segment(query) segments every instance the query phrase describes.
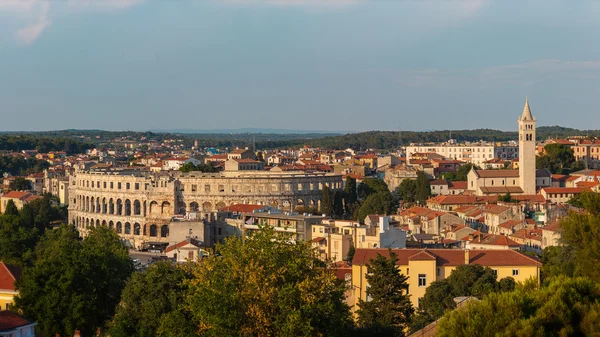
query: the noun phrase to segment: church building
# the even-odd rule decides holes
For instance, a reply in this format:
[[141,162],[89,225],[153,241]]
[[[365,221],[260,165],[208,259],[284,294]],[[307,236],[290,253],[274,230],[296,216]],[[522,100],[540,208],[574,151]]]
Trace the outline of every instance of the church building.
[[540,170],[536,170],[536,118],[532,115],[527,98],[525,104],[522,114],[518,120],[519,132],[519,170],[478,170],[472,169],[467,176],[467,191],[472,194],[480,196],[487,195],[496,195],[509,193],[519,195],[533,195],[537,193],[537,189],[551,185],[551,177],[548,171],[544,169]]

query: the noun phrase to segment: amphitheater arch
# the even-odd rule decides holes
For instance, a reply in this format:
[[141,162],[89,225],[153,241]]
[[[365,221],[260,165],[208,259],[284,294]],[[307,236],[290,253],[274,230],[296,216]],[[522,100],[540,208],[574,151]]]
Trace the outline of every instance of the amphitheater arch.
[[168,225],[162,225],[161,228],[161,237],[168,237],[169,233],[169,229]]
[[102,220],[102,226],[105,226],[106,228],[107,224],[106,220]]
[[196,202],[194,201],[189,204],[189,208],[190,212],[198,212],[199,210],[199,204]]
[[149,213],[152,214],[159,214],[160,212],[160,210],[157,202],[155,201],[151,201],[149,205]]
[[109,221],[108,225],[109,227],[109,229],[114,230],[114,225],[113,221]]
[[138,237],[141,233],[141,227],[139,223],[135,223],[134,226],[134,235],[138,235]]
[[170,209],[171,205],[168,201],[164,201],[161,205],[161,214],[170,214]]
[[130,216],[131,214],[131,200],[127,199],[125,201],[125,207],[124,215],[126,216]]
[[121,222],[117,222],[116,225],[116,230],[118,234],[122,234],[122,224]]
[[157,235],[157,226],[156,224],[152,224],[150,227],[149,234],[150,237],[156,237]]
[[220,202],[216,204],[216,209],[219,210],[225,207],[226,207],[226,203],[224,202]]
[[114,202],[112,198],[110,198],[109,201],[108,210],[108,214],[113,214],[115,213],[114,206]]
[[117,207],[117,215],[123,215],[123,203],[121,199],[117,199],[117,203],[116,201]]
[[91,197],[90,200],[91,208],[90,206],[90,211],[91,213],[95,213],[95,201],[94,197]]
[[212,211],[213,205],[212,207],[212,203],[208,202],[204,202],[202,205],[203,211],[206,212]]
[[131,234],[131,224],[128,222],[126,222],[125,225],[124,234]]
[[133,204],[133,211],[134,215],[141,215],[141,202],[139,200],[135,200]]

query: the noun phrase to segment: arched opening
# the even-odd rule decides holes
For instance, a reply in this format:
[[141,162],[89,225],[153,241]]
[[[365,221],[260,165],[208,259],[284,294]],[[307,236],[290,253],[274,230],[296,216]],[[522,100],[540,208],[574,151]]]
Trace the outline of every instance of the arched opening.
[[85,203],[85,211],[88,212],[90,211],[90,200],[89,196],[84,198],[86,199]]
[[155,201],[151,201],[149,205],[149,210],[150,214],[158,214],[160,213],[160,209],[158,203]]
[[89,218],[86,218],[85,224],[85,228],[89,228],[90,224],[89,222]]
[[117,215],[122,215],[123,213],[123,203],[121,199],[117,199]]
[[177,204],[178,213],[181,214],[185,214],[186,212],[186,206],[185,202],[181,201],[178,201]]
[[107,203],[106,198],[103,198],[102,201],[102,213],[105,214],[107,213],[108,207]]
[[96,221],[96,228],[100,226],[100,221],[98,218]]
[[118,234],[122,234],[122,224],[121,222],[117,222],[116,225],[116,230]]
[[94,197],[91,197],[90,200],[91,205],[90,212],[94,213],[95,211],[95,201]]
[[162,225],[161,228],[161,237],[168,237],[169,233],[169,229],[168,225]]
[[226,207],[226,204],[223,202],[219,202],[218,204],[217,202],[216,209],[219,210]]
[[125,202],[125,216],[130,216],[131,214],[131,202],[128,198]]
[[112,198],[109,201],[108,210],[108,214],[114,214],[114,202]]
[[189,208],[190,212],[198,212],[199,210],[199,205],[198,203],[194,201],[189,204]]
[[125,225],[124,234],[131,234],[131,224],[128,222],[126,222]]
[[108,226],[109,224],[109,229],[114,230],[114,225],[113,221],[109,221]]
[[202,204],[202,208],[204,212],[207,212],[212,211],[212,204],[209,202],[205,202]]
[[297,198],[297,203],[295,208],[298,209],[304,209],[305,207],[305,205],[304,200],[299,198],[298,200]]
[[139,200],[135,200],[134,203],[134,215],[141,215],[141,202]]
[[106,220],[103,220],[102,222],[102,226],[106,226],[107,224]]
[[282,204],[283,210],[288,211],[292,211],[291,207],[291,203],[287,200],[284,200]]
[[135,223],[134,226],[134,235],[140,235],[141,231],[141,227],[139,223]]
[[94,219],[90,219],[90,228],[94,228],[94,223],[95,225]]
[[164,201],[161,206],[161,214],[170,214],[170,208],[171,206],[169,202],[168,201]]
[[157,235],[157,225],[153,224],[150,227],[149,236],[152,237],[156,237]]
[[101,213],[101,209],[100,198],[96,198],[96,213]]
[[143,229],[143,236],[146,236],[147,234],[147,226],[148,225],[144,224]]

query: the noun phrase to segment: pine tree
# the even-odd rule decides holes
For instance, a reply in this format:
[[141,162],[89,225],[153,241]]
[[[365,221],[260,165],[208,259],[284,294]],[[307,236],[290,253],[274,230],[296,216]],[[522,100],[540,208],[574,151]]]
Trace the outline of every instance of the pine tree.
[[404,336],[404,331],[410,321],[414,311],[408,293],[408,277],[401,274],[396,265],[397,256],[389,249],[389,259],[379,254],[376,258],[371,260],[367,266],[367,274],[366,279],[369,285],[367,292],[368,301],[359,300],[357,313],[359,326],[370,336]]
[[337,191],[334,193],[333,204],[333,215],[335,218],[339,218],[343,217],[344,213],[343,199],[341,191]]
[[333,201],[332,197],[331,192],[328,186],[324,186],[322,190],[321,206],[320,211],[324,214],[328,215],[329,216],[333,216]]
[[11,199],[9,199],[6,204],[4,212],[5,215],[9,215],[18,216],[19,214],[18,210],[13,200]]
[[430,196],[431,194],[430,182],[427,176],[423,171],[419,171],[417,176],[416,187],[416,199],[419,203],[423,205]]

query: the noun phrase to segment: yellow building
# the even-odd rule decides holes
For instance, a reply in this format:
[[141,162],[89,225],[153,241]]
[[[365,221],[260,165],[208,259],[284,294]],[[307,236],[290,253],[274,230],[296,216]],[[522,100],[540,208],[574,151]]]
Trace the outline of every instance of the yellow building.
[[21,270],[19,267],[4,263],[0,261],[0,310],[8,310],[9,305],[13,303],[14,296],[19,293],[15,290],[15,284],[20,278],[21,274]]
[[[498,280],[507,277],[512,277],[517,282],[523,282],[531,278],[539,280],[541,264],[539,260],[513,250],[472,250],[450,249],[393,249],[398,258],[397,265],[401,273],[408,276],[409,292],[412,304],[416,308],[425,294],[425,290],[432,282],[444,279],[459,265],[476,264],[490,268],[495,271]],[[367,265],[371,259],[375,259],[378,254],[389,257],[389,249],[357,249],[352,262],[352,288],[354,292],[354,302],[347,304],[357,306],[359,298],[366,301],[366,292],[368,285],[365,277],[367,273]]]

